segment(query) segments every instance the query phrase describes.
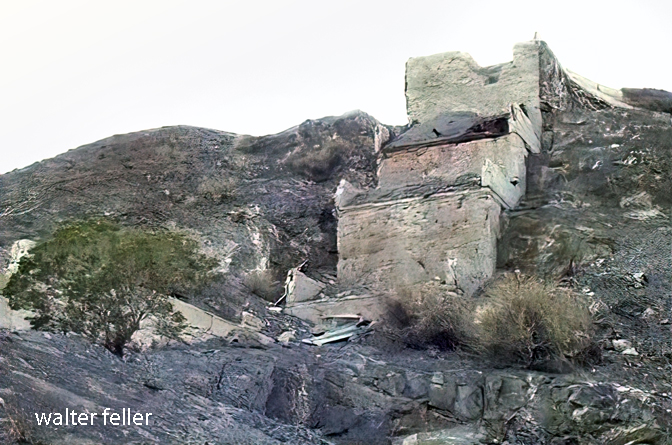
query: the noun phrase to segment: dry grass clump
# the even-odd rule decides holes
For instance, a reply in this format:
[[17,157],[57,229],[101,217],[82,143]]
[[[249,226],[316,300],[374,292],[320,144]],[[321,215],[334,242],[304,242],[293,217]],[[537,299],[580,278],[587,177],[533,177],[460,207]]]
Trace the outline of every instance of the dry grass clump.
[[474,327],[472,319],[473,307],[471,300],[452,293],[435,290],[414,293],[407,289],[400,289],[390,304],[389,311],[391,322],[390,333],[411,347],[421,349],[429,347],[436,347],[443,350],[453,350],[460,346],[469,345],[474,335]]
[[281,287],[281,282],[275,279],[275,275],[272,270],[268,269],[261,270],[257,269],[252,271],[245,276],[244,283],[245,285],[251,292],[267,301],[275,302],[280,295]]
[[574,362],[583,361],[594,347],[594,343],[591,338],[592,328],[590,313],[586,304],[581,298],[569,290],[533,277],[514,274],[510,274],[488,288],[485,294],[485,302],[476,310],[475,323],[478,328],[478,348],[498,361],[522,364],[527,367],[539,366],[556,360]]

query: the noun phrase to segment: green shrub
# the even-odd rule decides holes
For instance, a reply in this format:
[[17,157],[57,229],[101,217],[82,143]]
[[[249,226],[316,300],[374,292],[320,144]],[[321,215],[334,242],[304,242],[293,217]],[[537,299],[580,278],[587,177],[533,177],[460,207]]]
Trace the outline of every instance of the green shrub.
[[542,365],[552,360],[564,360],[577,361],[587,353],[594,346],[591,338],[592,328],[590,313],[584,301],[568,289],[531,277],[515,274],[509,274],[486,290],[484,303],[477,308],[475,322],[478,329],[477,347],[498,361],[519,363],[527,367]]
[[126,345],[145,319],[155,319],[159,334],[176,337],[185,326],[185,318],[174,309],[168,298],[175,286],[192,286],[203,281],[207,270],[214,266],[213,261],[198,253],[198,244],[182,234],[166,231],[149,231],[125,228],[104,220],[96,220],[65,225],[55,231],[50,238],[38,243],[20,262],[18,270],[10,279],[4,292],[12,309],[29,309],[36,313],[31,322],[35,329],[53,329],[80,333],[101,344],[114,353],[121,356]]

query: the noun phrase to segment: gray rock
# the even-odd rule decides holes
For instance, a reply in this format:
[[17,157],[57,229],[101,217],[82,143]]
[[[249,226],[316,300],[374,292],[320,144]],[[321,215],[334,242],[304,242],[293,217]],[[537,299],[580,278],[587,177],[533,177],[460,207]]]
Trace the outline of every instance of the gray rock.
[[622,339],[618,339],[616,340],[612,340],[612,345],[615,350],[619,352],[622,352],[632,347],[632,343],[628,340]]
[[456,395],[453,413],[459,418],[465,420],[475,420],[480,418],[483,416],[484,404],[484,393],[483,388],[476,382],[468,384],[458,385],[456,389]]
[[428,393],[430,385],[427,381],[425,376],[420,374],[414,373],[406,373],[406,382],[404,388],[403,396],[413,399],[418,399],[426,397]]
[[286,291],[287,304],[290,304],[307,301],[315,299],[326,286],[325,284],[310,278],[300,271],[293,267],[288,273],[286,284]]
[[428,391],[429,405],[444,411],[454,412],[457,395],[457,388],[453,381],[449,383],[444,385],[431,384]]
[[621,91],[623,96],[623,100],[630,105],[640,108],[642,108],[653,111],[669,113],[672,114],[672,93],[667,91],[647,88],[642,89],[630,88],[622,88]]

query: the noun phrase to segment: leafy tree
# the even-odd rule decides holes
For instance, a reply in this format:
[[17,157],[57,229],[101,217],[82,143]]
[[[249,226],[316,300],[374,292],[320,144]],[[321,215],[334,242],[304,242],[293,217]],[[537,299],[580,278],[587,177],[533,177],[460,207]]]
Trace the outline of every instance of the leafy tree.
[[155,322],[159,334],[171,337],[177,336],[186,326],[184,317],[174,309],[168,297],[176,286],[193,286],[203,281],[214,261],[198,253],[198,244],[182,234],[168,231],[152,231],[124,228],[105,220],[94,220],[65,225],[56,230],[50,238],[37,244],[28,255],[21,259],[17,273],[13,274],[4,290],[12,309],[27,309],[36,312],[31,324],[37,329],[53,329],[80,333],[101,344],[120,357],[133,334],[140,329],[141,322],[151,317]]

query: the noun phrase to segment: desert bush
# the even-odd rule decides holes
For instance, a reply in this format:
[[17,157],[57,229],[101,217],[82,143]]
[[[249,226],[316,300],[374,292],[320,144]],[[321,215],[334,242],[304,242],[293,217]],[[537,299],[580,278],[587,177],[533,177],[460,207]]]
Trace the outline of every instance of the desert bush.
[[244,283],[245,285],[251,292],[267,301],[275,302],[280,295],[280,281],[276,280],[273,270],[267,269],[261,270],[257,269],[250,272],[245,276]]
[[27,309],[36,312],[31,322],[34,328],[77,332],[103,345],[115,354],[122,356],[124,348],[143,321],[149,318],[154,320],[161,335],[176,337],[186,327],[184,317],[172,307],[169,296],[176,286],[189,287],[203,281],[215,261],[198,253],[198,243],[183,234],[167,231],[152,231],[124,228],[106,220],[95,220],[64,225],[56,230],[51,237],[38,243],[19,263],[18,271],[12,275],[4,291],[12,309]]
[[474,330],[472,318],[473,308],[471,300],[456,294],[442,291],[438,289],[427,289],[413,292],[406,288],[396,290],[396,297],[390,300],[388,308],[388,332],[411,347],[421,349],[429,347],[436,347],[443,350],[453,350],[461,346],[468,346],[473,340]]
[[585,302],[570,290],[551,283],[542,281],[537,278],[518,274],[509,274],[486,289],[483,303],[476,310],[475,323],[478,329],[477,340],[478,347],[497,361],[514,362],[529,367],[537,366],[555,360],[577,361],[594,347],[591,337],[592,331],[592,324],[589,310]]

